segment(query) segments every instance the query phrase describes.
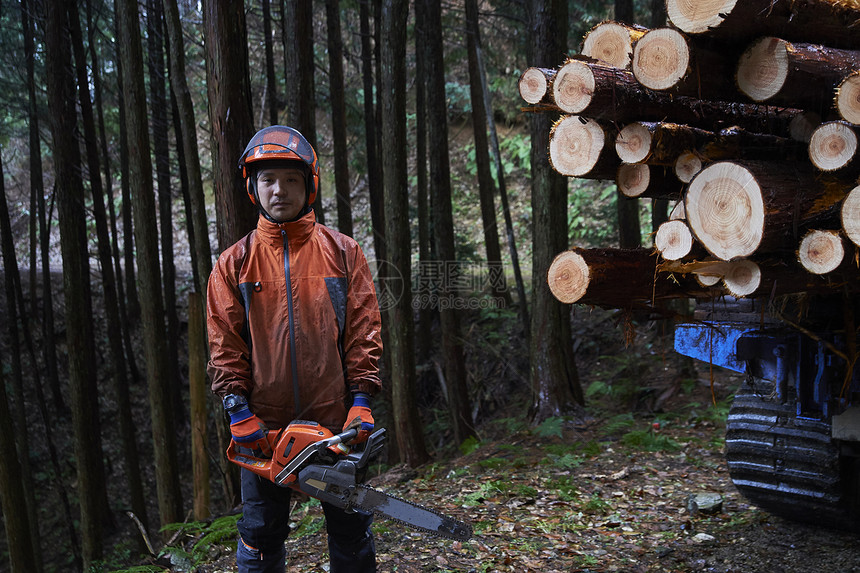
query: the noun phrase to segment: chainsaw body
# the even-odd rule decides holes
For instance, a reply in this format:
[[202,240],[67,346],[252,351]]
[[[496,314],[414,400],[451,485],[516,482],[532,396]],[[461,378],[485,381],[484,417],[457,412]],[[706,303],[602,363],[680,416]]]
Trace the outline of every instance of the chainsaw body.
[[265,457],[259,452],[250,453],[232,440],[226,454],[229,460],[283,487],[288,487],[348,511],[356,510],[375,513],[428,533],[459,540],[469,539],[472,533],[471,527],[464,523],[439,514],[432,510],[374,489],[362,483],[369,463],[382,451],[385,439],[385,429],[378,429],[369,436],[363,450],[353,452],[346,444],[358,434],[354,429],[336,435],[316,422],[296,420],[282,430],[269,431],[267,437],[272,453],[271,457]]

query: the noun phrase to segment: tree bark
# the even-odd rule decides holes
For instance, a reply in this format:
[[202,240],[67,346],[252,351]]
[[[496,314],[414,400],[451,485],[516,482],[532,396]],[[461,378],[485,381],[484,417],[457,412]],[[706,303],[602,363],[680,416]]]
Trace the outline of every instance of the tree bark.
[[353,221],[351,201],[351,188],[349,172],[348,142],[343,65],[343,41],[341,36],[340,9],[339,0],[326,0],[327,41],[329,56],[329,75],[332,116],[332,134],[334,146],[335,191],[338,227],[339,231],[349,236],[353,236]]
[[[428,187],[427,150],[427,113],[426,96],[427,90],[426,81],[415,81],[416,97],[416,184],[418,229],[419,275],[423,267],[431,264],[432,256],[432,244]],[[433,349],[432,326],[436,313],[433,307],[425,304],[419,306],[416,349],[419,362],[429,362]],[[426,39],[427,31],[423,14],[423,2],[414,3],[415,11],[414,18],[417,24],[415,28],[415,67],[416,78],[426,78]]]
[[584,36],[580,53],[585,56],[598,60],[609,66],[624,69],[630,69],[634,43],[646,33],[648,29],[638,25],[612,21],[605,21],[595,26]]
[[845,76],[846,71],[860,67],[860,51],[840,50],[816,44],[800,43],[791,43],[776,37],[763,37],[750,44],[738,61],[736,69],[737,84],[740,91],[754,101],[778,105],[788,104],[794,107],[815,111],[823,116],[832,108],[834,91]]
[[481,212],[484,234],[486,261],[488,268],[488,284],[495,295],[501,297],[509,303],[510,297],[504,279],[504,269],[502,263],[494,195],[495,185],[492,178],[487,133],[488,122],[493,121],[491,112],[488,116],[485,106],[484,81],[479,61],[481,46],[479,18],[477,0],[465,0],[466,28],[472,118]]
[[860,9],[857,5],[839,0],[806,0],[802,2],[791,0],[724,0],[705,3],[692,3],[685,0],[667,0],[666,5],[669,21],[687,34],[704,34],[724,41],[743,42],[764,35],[778,35],[790,41],[802,41],[823,43],[837,47],[850,48],[860,46],[860,32],[855,25],[860,16]]
[[56,340],[54,334],[53,285],[50,279],[50,268],[49,239],[46,219],[44,193],[41,143],[39,131],[39,113],[35,89],[35,67],[34,26],[30,15],[37,13],[30,0],[21,1],[22,32],[27,73],[30,184],[36,197],[36,208],[30,216],[38,222],[38,230],[42,276],[42,325],[43,333],[42,354],[46,376],[55,411],[59,413],[67,411],[61,392],[57,362]]
[[685,210],[688,223],[699,242],[713,255],[723,260],[747,257],[758,251],[767,252],[786,249],[793,249],[799,239],[798,232],[815,226],[836,224],[837,206],[849,191],[849,187],[839,180],[826,180],[797,164],[776,162],[750,162],[717,162],[702,170],[691,182],[685,197]]
[[262,0],[262,5],[264,36],[265,62],[266,70],[266,98],[265,109],[268,114],[268,121],[269,125],[276,125],[279,123],[278,116],[278,92],[277,79],[275,73],[272,33],[271,11],[270,0]]
[[218,243],[219,252],[233,244],[255,227],[257,219],[257,211],[244,193],[238,191],[245,188],[240,172],[236,167],[239,156],[254,133],[247,51],[245,13],[242,4],[223,0],[205,0],[203,4],[204,22],[207,37],[206,52],[208,96]]
[[83,565],[85,571],[103,555],[103,522],[106,516],[104,471],[98,414],[98,393],[93,367],[96,362],[93,341],[92,309],[83,182],[81,178],[81,160],[77,135],[75,99],[67,15],[65,4],[59,8],[46,6],[46,71],[49,103],[52,114],[52,134],[62,254],[69,368],[69,383],[80,511],[80,524]]
[[189,236],[193,236],[192,261],[197,270],[198,281],[195,286],[197,291],[205,295],[208,278],[212,268],[210,240],[197,139],[196,122],[191,94],[185,75],[185,45],[176,0],[164,0],[167,32],[172,48],[169,59],[171,86],[176,99],[179,111],[184,162],[188,177],[190,206],[192,216],[187,223],[192,230]]
[[191,291],[188,295],[188,357],[189,399],[191,415],[191,452],[194,488],[193,507],[194,519],[199,522],[210,517],[209,505],[210,501],[207,428],[207,397],[208,393],[206,372],[207,340],[204,311],[203,295]]
[[374,103],[374,93],[373,56],[371,44],[372,34],[370,29],[369,0],[359,0],[360,14],[361,50],[365,136],[365,145],[370,208],[374,242],[374,248],[377,260],[386,260],[385,239],[385,216],[383,208],[383,188],[381,163],[378,156],[378,151],[376,125],[376,111]]
[[729,46],[720,46],[718,50],[688,38],[674,28],[658,28],[650,30],[639,39],[634,46],[631,70],[638,81],[645,87],[655,90],[664,90],[676,95],[684,95],[701,99],[732,100],[736,89],[732,78],[733,64],[736,60]]
[[[17,453],[13,450],[9,463],[20,464],[23,479],[21,496],[16,502],[19,506],[16,510],[26,512],[26,523],[29,529],[22,541],[30,546],[24,550],[38,557],[32,562],[36,570],[42,570],[39,525],[39,518],[35,493],[32,466],[30,459],[30,435],[24,390],[24,373],[19,335],[19,328],[28,326],[24,316],[23,300],[19,301],[16,296],[16,283],[20,283],[20,279],[12,229],[6,197],[2,160],[0,160],[0,248],[4,267],[3,280],[6,296],[7,312],[6,325],[11,357],[10,371],[12,378],[11,387],[14,403],[11,411],[10,426],[14,427],[14,432],[9,434],[8,439],[13,440]],[[71,542],[75,541],[73,528],[71,534]],[[7,401],[4,387],[3,403]],[[23,532],[15,532],[19,535]]]
[[[706,100],[642,88],[631,72],[591,62],[582,62],[591,72],[594,81],[593,94],[588,74],[582,72],[583,82],[581,90],[582,101],[575,107],[580,108],[576,113],[592,119],[609,121],[621,125],[635,121],[665,121],[670,108],[673,122],[714,131],[733,126],[737,126],[755,133],[767,133],[789,138],[791,132],[790,122],[803,111],[798,109],[728,101]],[[544,112],[556,112],[560,107],[544,102],[526,111]]]
[[[531,155],[533,234],[532,267],[533,277],[529,358],[530,362],[530,381],[533,397],[530,414],[535,424],[551,417],[564,415],[584,400],[572,347],[569,312],[554,298],[544,278],[555,254],[567,247],[567,179],[552,170],[546,154],[551,117],[544,114],[535,114],[530,119]],[[567,2],[532,0],[528,4],[529,61],[539,66],[550,67],[562,59],[567,47],[568,25]]]
[[[451,191],[444,62],[442,30],[441,4],[430,0],[419,0],[424,2],[424,12],[427,28],[431,32],[426,36],[427,94],[429,164],[433,233],[436,250],[436,257],[446,265],[456,263]],[[468,391],[461,337],[459,313],[452,305],[444,306],[440,301],[451,300],[458,295],[447,280],[443,280],[439,293],[442,340],[442,355],[448,387],[448,401],[455,441],[458,445],[475,434]]]
[[143,72],[142,46],[138,29],[137,5],[135,0],[119,0],[117,15],[120,22],[118,41],[124,69],[123,84],[128,125],[130,184],[134,204],[135,238],[137,245],[141,308],[147,319],[143,324],[144,352],[146,360],[152,433],[155,456],[155,469],[159,512],[161,525],[181,520],[182,502],[180,492],[177,459],[176,432],[171,415],[172,406],[167,385],[179,383],[169,378],[165,334],[164,309],[161,290],[156,222],[150,154],[150,142],[146,121],[147,114]]
[[38,542],[32,535],[31,526],[26,503],[20,503],[25,498],[24,485],[25,477],[15,449],[15,432],[12,422],[3,373],[3,363],[0,359],[0,455],[4,461],[0,466],[0,506],[4,519],[4,527],[8,550],[9,564],[12,571],[41,571],[41,563],[37,558],[38,550]]
[[[98,258],[100,262],[110,359],[113,366],[113,380],[117,403],[121,442],[130,502],[133,510],[143,522],[148,523],[139,463],[137,444],[128,386],[127,366],[123,346],[122,323],[113,264],[99,157],[98,140],[90,95],[82,33],[76,1],[70,0],[68,4],[69,29],[74,53],[80,108],[84,132],[84,138],[92,197],[97,239]],[[103,505],[108,506],[107,493],[105,489]]]
[[380,72],[383,84],[381,95],[383,130],[387,135],[382,142],[385,205],[386,209],[386,252],[391,266],[384,267],[385,276],[389,279],[399,276],[401,281],[386,280],[386,288],[402,287],[402,293],[388,310],[389,324],[389,361],[391,368],[393,410],[399,454],[409,466],[416,467],[429,459],[424,443],[415,394],[415,373],[413,319],[411,278],[411,242],[409,236],[408,195],[402,191],[407,187],[406,129],[406,75],[405,62],[408,4],[407,0],[384,0],[381,17],[382,56]]
[[576,249],[560,251],[548,269],[547,282],[554,296],[562,303],[591,305],[606,308],[628,309],[641,307],[659,300],[692,297],[709,297],[719,293],[698,285],[694,280],[658,273],[658,256],[651,248],[625,249]]

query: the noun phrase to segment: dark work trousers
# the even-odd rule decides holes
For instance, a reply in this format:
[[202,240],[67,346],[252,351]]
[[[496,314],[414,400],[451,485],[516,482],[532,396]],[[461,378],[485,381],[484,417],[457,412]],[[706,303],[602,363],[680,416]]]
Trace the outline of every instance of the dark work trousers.
[[[243,515],[237,524],[240,536],[237,549],[237,565],[240,573],[285,573],[286,550],[284,544],[289,532],[290,489],[278,486],[242,467],[241,472],[241,488],[243,504]],[[331,573],[367,573],[376,571],[375,548],[371,531],[372,515],[359,512],[349,513],[328,503],[322,503],[327,526]]]

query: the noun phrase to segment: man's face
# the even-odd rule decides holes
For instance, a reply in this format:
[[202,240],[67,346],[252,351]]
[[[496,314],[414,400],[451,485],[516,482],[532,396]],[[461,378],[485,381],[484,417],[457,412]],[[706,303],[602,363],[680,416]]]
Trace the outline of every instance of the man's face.
[[261,205],[270,216],[276,220],[281,222],[293,219],[299,214],[305,205],[306,189],[304,173],[300,169],[286,168],[265,168],[257,173],[257,192]]

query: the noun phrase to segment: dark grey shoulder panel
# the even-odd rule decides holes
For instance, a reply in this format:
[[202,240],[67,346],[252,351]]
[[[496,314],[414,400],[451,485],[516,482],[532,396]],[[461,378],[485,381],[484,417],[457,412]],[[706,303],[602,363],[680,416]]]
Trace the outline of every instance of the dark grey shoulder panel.
[[245,312],[245,320],[242,327],[241,335],[247,346],[250,356],[252,348],[252,344],[249,327],[249,315],[251,300],[254,290],[254,283],[247,282],[239,284],[238,287],[242,298],[242,302]]
[[345,326],[347,297],[347,277],[325,277],[325,281],[335,314],[338,320],[339,334],[339,338],[343,336]]

